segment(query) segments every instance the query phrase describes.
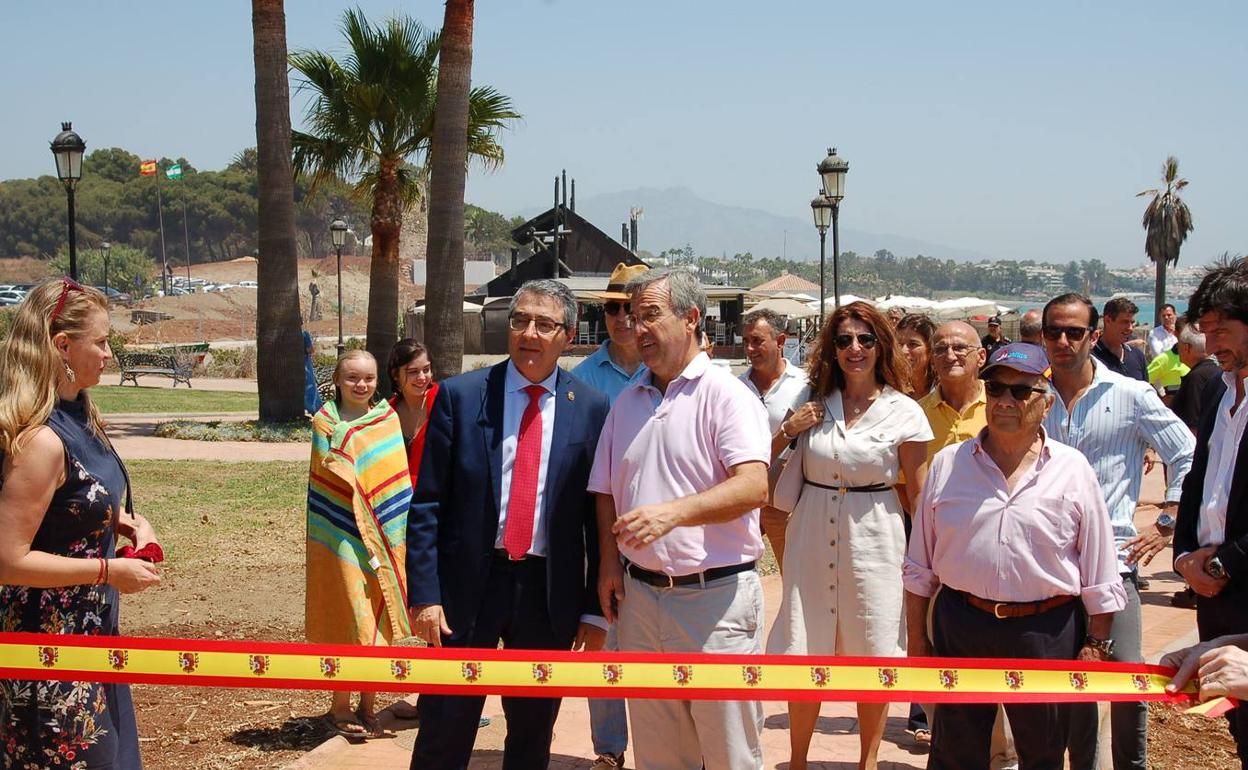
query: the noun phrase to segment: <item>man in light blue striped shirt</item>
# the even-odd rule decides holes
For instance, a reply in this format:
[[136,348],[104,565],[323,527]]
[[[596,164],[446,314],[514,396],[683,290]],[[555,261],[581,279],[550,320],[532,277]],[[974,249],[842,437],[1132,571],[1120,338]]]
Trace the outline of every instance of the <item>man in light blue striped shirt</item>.
[[[1049,436],[1081,451],[1094,469],[1104,495],[1119,552],[1119,568],[1128,598],[1127,608],[1115,615],[1111,635],[1114,645],[1110,660],[1142,663],[1140,609],[1136,564],[1147,563],[1170,542],[1184,478],[1191,466],[1196,443],[1190,431],[1147,384],[1113,372],[1090,355],[1097,338],[1097,309],[1081,294],[1065,294],[1050,301],[1044,310],[1042,332],[1058,396],[1043,423]],[[1147,711],[1145,703],[1111,703],[1112,753],[1114,770],[1146,769]],[[1171,470],[1163,512],[1156,524],[1140,534],[1133,524],[1144,472],[1144,454],[1151,445]],[[1073,770],[1096,767],[1097,723],[1095,703],[1073,709],[1070,736],[1070,763]]]

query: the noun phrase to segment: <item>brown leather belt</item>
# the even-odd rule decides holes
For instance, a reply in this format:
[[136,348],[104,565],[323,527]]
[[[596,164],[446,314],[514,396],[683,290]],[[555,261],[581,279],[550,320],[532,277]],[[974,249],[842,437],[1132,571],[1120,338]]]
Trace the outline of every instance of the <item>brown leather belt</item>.
[[962,591],[956,591],[966,603],[999,619],[1027,617],[1044,613],[1075,601],[1077,597],[1073,595],[1061,595],[1038,601],[1030,602],[1002,602],[987,600]]

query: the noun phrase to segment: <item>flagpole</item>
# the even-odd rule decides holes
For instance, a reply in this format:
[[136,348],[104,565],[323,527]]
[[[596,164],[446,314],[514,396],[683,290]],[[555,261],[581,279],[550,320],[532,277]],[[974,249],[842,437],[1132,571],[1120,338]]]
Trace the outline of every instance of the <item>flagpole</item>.
[[158,203],[158,218],[161,248],[162,268],[162,280],[163,294],[167,297],[169,293],[165,233],[163,225],[163,208],[160,184],[160,178],[163,172],[160,167],[159,160],[156,163],[156,187]]
[[187,208],[185,182],[183,182],[182,189],[182,197],[184,236],[187,282],[188,280],[187,289],[189,292],[191,277],[191,254],[189,248],[189,234],[187,222]]

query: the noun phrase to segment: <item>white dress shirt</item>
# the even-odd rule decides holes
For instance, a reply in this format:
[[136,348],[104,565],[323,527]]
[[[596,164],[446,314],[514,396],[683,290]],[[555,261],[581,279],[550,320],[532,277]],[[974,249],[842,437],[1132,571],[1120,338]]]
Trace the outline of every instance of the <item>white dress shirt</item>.
[[[1236,393],[1236,378],[1234,373],[1224,372],[1222,376],[1226,389],[1218,405],[1215,422],[1208,444],[1208,461],[1203,482],[1203,499],[1197,527],[1197,539],[1200,546],[1221,545],[1225,538],[1227,508],[1238,451],[1248,420],[1248,398],[1241,402],[1233,415],[1230,410],[1235,403]],[[1248,389],[1248,378],[1244,378],[1244,387]]]
[[807,390],[808,380],[806,373],[801,367],[782,359],[783,368],[780,375],[772,384],[765,394],[759,392],[751,377],[753,366],[739,377],[755,396],[760,399],[768,415],[769,430],[774,434],[789,411],[798,409],[805,400],[809,400],[809,394]]
[[1151,330],[1147,340],[1150,355],[1150,359],[1170,350],[1177,342],[1177,337],[1163,326],[1156,326]]
[[555,396],[558,367],[543,382],[533,383],[520,374],[513,362],[508,362],[504,387],[503,436],[501,447],[501,486],[498,529],[494,547],[502,550],[510,493],[512,472],[515,462],[522,417],[531,400],[525,388],[536,383],[547,391],[539,397],[539,406],[542,422],[541,459],[539,464],[534,512],[532,544],[528,551],[529,555],[543,557],[547,556],[547,539],[543,524],[544,497],[556,409]]

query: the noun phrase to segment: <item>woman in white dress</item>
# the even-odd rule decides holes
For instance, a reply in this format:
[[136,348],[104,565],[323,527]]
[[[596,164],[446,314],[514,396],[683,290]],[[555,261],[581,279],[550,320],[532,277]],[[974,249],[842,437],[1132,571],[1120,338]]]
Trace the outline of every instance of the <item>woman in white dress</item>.
[[[788,465],[802,474],[800,494],[788,525],[782,605],[766,646],[770,654],[878,656],[904,656],[902,562],[906,544],[903,505],[895,488],[900,471],[915,479],[932,433],[923,411],[907,395],[909,369],[890,323],[870,305],[858,301],[834,310],[825,323],[809,365],[810,402],[795,404],[795,412],[780,425],[787,438],[801,437]],[[791,770],[804,770],[820,703],[790,702]],[[887,715],[887,704],[858,703],[862,769],[874,770]]]

